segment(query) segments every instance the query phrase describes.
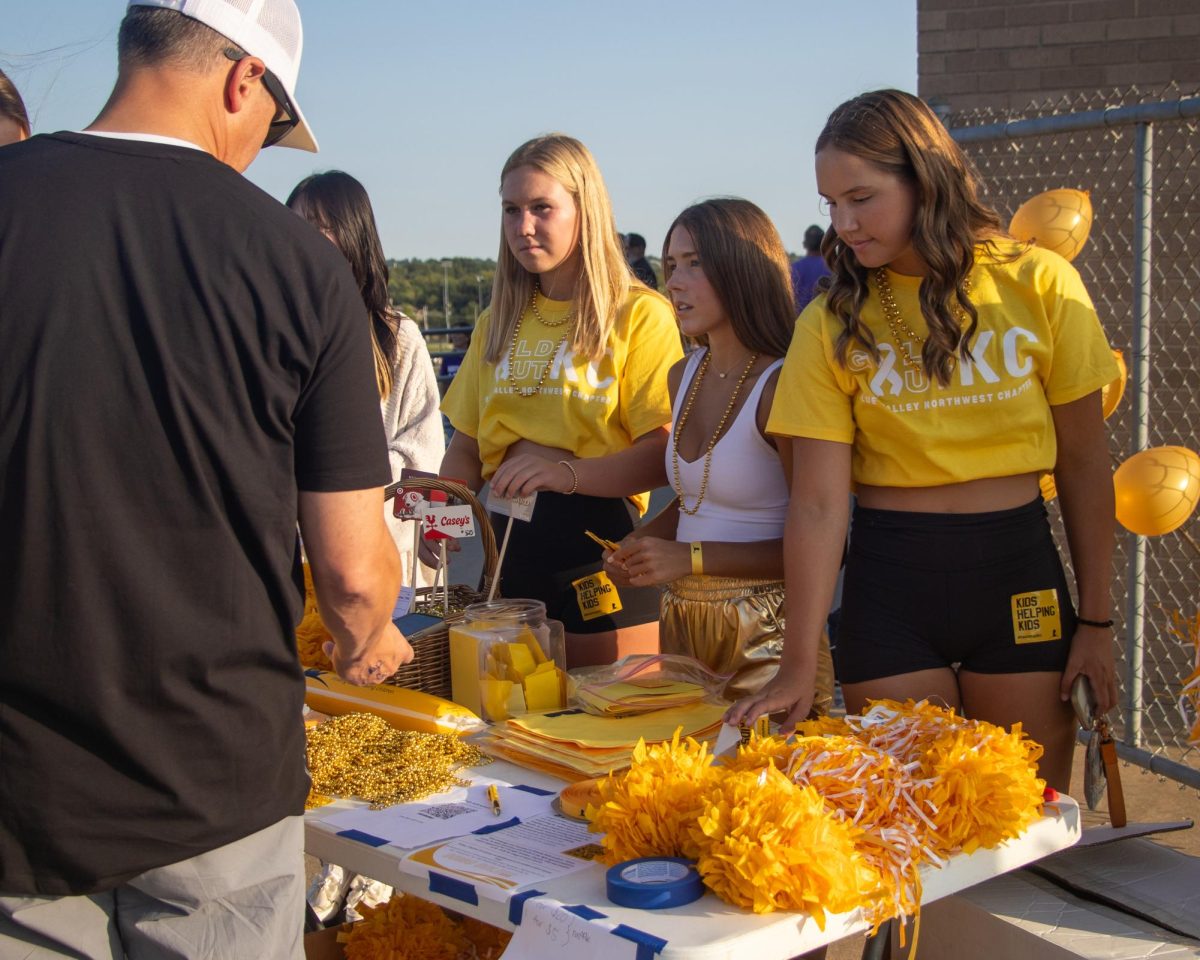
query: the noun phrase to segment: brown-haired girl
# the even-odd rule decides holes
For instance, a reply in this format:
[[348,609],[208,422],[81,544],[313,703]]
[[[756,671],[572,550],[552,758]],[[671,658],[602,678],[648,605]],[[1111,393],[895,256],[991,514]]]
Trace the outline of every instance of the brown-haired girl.
[[[668,230],[663,253],[665,284],[683,334],[701,346],[671,369],[669,380],[673,401],[673,425],[665,465],[676,498],[669,507],[626,539],[608,561],[610,571],[636,585],[666,585],[661,604],[661,651],[693,656],[720,672],[734,673],[725,694],[738,697],[761,688],[777,671],[783,642],[783,532],[793,460],[790,438],[766,436],[766,422],[794,324],[788,257],[774,225],[760,208],[743,199],[718,197],[684,209]],[[826,642],[812,704],[821,712],[827,709],[832,693],[832,671]]]
[[456,429],[440,472],[479,489],[486,478],[502,497],[539,493],[532,522],[514,524],[499,577],[503,596],[544,600],[549,615],[566,623],[568,666],[610,662],[624,652],[658,651],[657,597],[654,591],[619,590],[619,611],[612,592],[604,593],[602,609],[587,602],[602,590],[581,584],[601,572],[601,552],[584,531],[617,542],[634,527],[626,497],[644,512],[645,494],[660,480],[670,414],[666,372],[683,351],[667,300],[632,278],[618,238],[607,190],[591,153],[577,139],[552,133],[525,143],[510,156],[501,173],[502,232],[491,305],[481,316],[463,363],[446,395],[442,408]]
[[[1055,253],[1022,246],[1004,235],[998,216],[980,200],[976,174],[929,107],[911,94],[886,90],[861,95],[834,110],[816,143],[816,176],[833,221],[822,248],[833,274],[827,291],[802,314],[787,357],[767,429],[793,438],[794,469],[785,537],[789,613],[783,663],[776,680],[729,712],[733,721],[785,708],[793,718],[807,713],[820,631],[832,592],[847,522],[847,491],[854,485],[857,496],[834,663],[851,712],[873,698],[937,698],[969,715],[1006,726],[1018,721],[1045,749],[1040,774],[1060,790],[1069,786],[1075,727],[1068,692],[1079,674],[1089,678],[1101,711],[1116,702],[1109,596],[1114,525],[1113,491],[1099,390],[1118,375],[1114,360],[1079,274]],[[1075,574],[1078,615],[1048,525],[1037,478],[1053,470]]]

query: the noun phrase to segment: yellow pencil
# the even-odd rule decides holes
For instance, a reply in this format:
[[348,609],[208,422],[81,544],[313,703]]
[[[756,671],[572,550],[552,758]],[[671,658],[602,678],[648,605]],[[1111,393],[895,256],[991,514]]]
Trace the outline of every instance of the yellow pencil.
[[494,817],[501,815],[501,807],[497,784],[490,784],[487,789],[488,797],[491,803]]
[[586,529],[583,533],[599,545],[608,550],[615,551],[619,548],[619,544],[601,537]]

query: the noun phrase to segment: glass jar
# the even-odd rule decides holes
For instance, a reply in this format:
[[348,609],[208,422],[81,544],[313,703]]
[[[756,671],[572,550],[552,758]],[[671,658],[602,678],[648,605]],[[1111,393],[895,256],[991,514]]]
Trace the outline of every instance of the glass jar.
[[563,623],[547,618],[544,602],[526,599],[503,599],[472,604],[465,609],[463,622],[450,626],[449,637],[453,699],[486,720],[497,721],[529,711],[561,709],[565,704],[565,645]]

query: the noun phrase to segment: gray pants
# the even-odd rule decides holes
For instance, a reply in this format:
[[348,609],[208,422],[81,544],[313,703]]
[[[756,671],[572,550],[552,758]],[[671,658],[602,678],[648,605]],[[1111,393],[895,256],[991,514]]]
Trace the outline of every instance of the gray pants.
[[114,889],[87,896],[47,897],[0,897],[0,960],[40,960],[52,957],[97,960],[301,960],[304,905],[303,817],[290,817],[245,838],[184,861],[145,872]]

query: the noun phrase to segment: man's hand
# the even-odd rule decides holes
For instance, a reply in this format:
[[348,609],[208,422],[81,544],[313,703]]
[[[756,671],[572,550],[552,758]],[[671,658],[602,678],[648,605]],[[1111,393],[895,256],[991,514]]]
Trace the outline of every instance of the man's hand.
[[344,656],[334,642],[326,642],[324,649],[331,660],[336,673],[348,682],[360,685],[369,685],[383,682],[394,674],[399,668],[413,659],[414,651],[399,629],[392,623],[388,623],[378,636],[364,646],[356,655]]

